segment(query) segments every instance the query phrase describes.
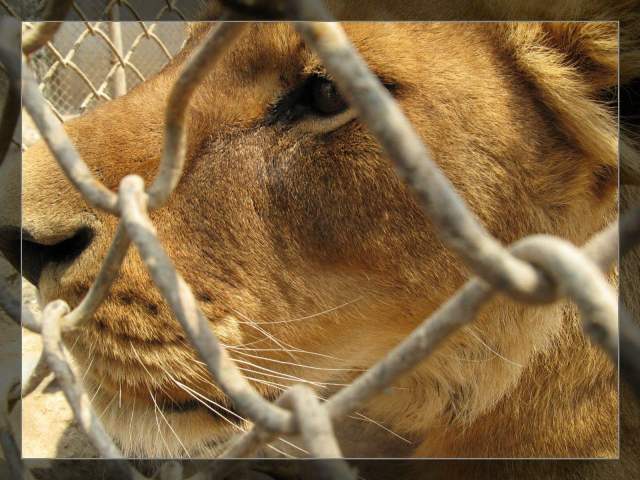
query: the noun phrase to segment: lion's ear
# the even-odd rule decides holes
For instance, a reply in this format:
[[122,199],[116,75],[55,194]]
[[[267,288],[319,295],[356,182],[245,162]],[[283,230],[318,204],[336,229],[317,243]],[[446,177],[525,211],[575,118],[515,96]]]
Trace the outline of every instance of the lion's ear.
[[585,83],[592,88],[594,93],[617,86],[618,82],[618,22],[577,22],[563,23],[551,22],[542,24],[542,28],[547,34],[547,43],[559,52],[564,58],[566,63],[572,66],[578,74],[582,76]]
[[604,104],[609,103],[613,109],[617,106],[616,99],[620,97],[620,137],[619,141],[620,175],[622,183],[640,184],[640,157],[638,148],[640,144],[640,130],[637,91],[640,80],[640,11],[632,12],[618,12],[621,16],[621,22],[598,22],[548,23],[544,25],[549,37],[555,48],[565,55],[567,63],[572,66],[591,91],[590,96]]
[[[598,192],[612,192],[618,180],[618,128],[617,107],[618,85],[618,49],[619,45],[618,22],[548,22],[544,23],[509,23],[502,26],[502,42],[517,69],[532,86],[555,119],[559,128],[573,144],[580,148],[588,162],[585,166],[593,170]],[[621,165],[635,165],[637,150],[630,145],[634,142],[622,131],[620,141]],[[627,66],[621,80],[632,82],[633,69]],[[630,179],[636,176],[632,170],[624,174]]]

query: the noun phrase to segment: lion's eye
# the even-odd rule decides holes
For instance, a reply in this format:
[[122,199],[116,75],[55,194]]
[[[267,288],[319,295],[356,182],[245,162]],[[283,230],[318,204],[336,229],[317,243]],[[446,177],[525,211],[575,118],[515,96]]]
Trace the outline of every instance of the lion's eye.
[[311,96],[311,107],[320,114],[325,116],[338,114],[347,108],[347,103],[344,98],[340,95],[334,83],[323,77],[316,76],[311,78],[309,87]]
[[319,117],[329,117],[340,114],[348,109],[348,104],[340,94],[332,81],[321,75],[312,75],[294,89],[289,91],[268,108],[266,119],[267,124],[284,123],[293,123],[300,120],[308,115]]

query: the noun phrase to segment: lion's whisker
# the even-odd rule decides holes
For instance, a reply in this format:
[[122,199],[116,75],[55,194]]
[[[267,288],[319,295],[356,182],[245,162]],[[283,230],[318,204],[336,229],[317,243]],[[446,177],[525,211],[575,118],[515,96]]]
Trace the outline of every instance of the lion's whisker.
[[[174,382],[193,397],[201,403],[206,402],[212,404],[217,407],[223,410],[229,414],[236,417],[241,421],[246,421],[245,418],[232,411],[220,404],[191,388],[174,379]],[[222,416],[219,412],[215,412],[237,429],[243,432],[247,430],[243,428],[227,418]],[[276,448],[271,446],[276,452],[286,455],[284,452],[282,452]],[[295,445],[291,444],[292,447],[300,448]],[[304,453],[308,453],[304,449]],[[285,442],[287,442],[283,439],[280,439]]]
[[81,382],[84,382],[85,378],[89,371],[92,366],[93,362],[95,358],[94,348],[96,343],[94,339],[89,349],[89,362],[81,378]]
[[[164,387],[161,383],[157,382],[151,373],[144,364],[138,353],[137,349],[136,349],[131,341],[129,341],[132,350],[136,358],[140,364],[151,380],[151,385],[160,389],[164,395],[166,395],[170,400],[174,401],[174,400],[168,391]],[[160,359],[158,364],[161,365]],[[156,353],[156,358],[158,358],[157,355]]]
[[154,403],[156,409],[171,431],[177,440],[178,442],[185,452],[187,458],[191,458],[188,449],[186,448],[176,432],[162,411],[159,407],[154,396],[148,386],[149,395],[150,394]]
[[[207,402],[212,404],[217,407],[222,409],[243,421],[247,420],[236,414],[220,404],[212,400],[187,386],[176,380],[167,373],[178,386],[209,410],[227,422],[233,427],[242,432],[246,432],[246,429],[243,428],[227,418],[214,408],[211,407]],[[295,458],[290,455],[278,449],[272,445],[267,444],[267,447],[288,458]],[[292,446],[301,450],[305,453],[309,453],[297,446],[283,439],[280,440],[291,445]]]
[[300,377],[275,370],[262,366],[250,361],[236,358],[234,358],[234,361],[239,364],[246,365],[256,368],[259,370],[272,374],[282,379],[288,379],[292,380],[299,381],[321,385],[320,383],[307,380]]
[[233,345],[225,344],[224,343],[225,347],[232,348],[240,348],[247,347],[261,343],[262,343],[271,339],[264,337],[263,337],[247,342]]
[[267,386],[271,386],[281,391],[285,391],[288,387],[288,386],[283,384],[253,377],[247,375],[246,378],[257,383],[263,384]]
[[[263,367],[242,359],[235,359],[238,363],[248,365],[264,371],[256,371],[249,368],[239,367],[241,371],[261,376],[311,384],[318,387],[323,387],[322,382],[314,382],[281,372]],[[159,357],[159,366],[172,381],[179,387],[200,403],[207,402],[235,416],[242,421],[246,420],[225,407],[174,378],[161,364]],[[359,412],[355,412],[348,418],[369,422],[408,444],[413,443],[379,422]],[[279,391],[286,391],[288,385],[248,375],[244,375],[247,380],[273,388]],[[221,388],[199,372],[193,372],[194,376],[222,393]],[[235,352],[246,357],[270,361],[275,360],[237,351]],[[326,369],[306,365],[310,368],[320,370],[353,371],[357,369]],[[275,363],[304,367],[305,365],[276,360]],[[280,349],[262,349],[262,351],[280,351]],[[316,393],[317,398],[324,402],[325,398]],[[207,366],[204,362],[196,360],[199,365]],[[294,444],[290,444],[296,449],[304,450]],[[212,407],[204,403],[209,410],[215,411]],[[216,411],[216,413],[227,421],[229,420]],[[231,346],[230,350],[242,350]],[[244,350],[252,351],[259,350],[245,348]],[[327,383],[324,385],[344,385]],[[284,438],[279,440],[289,444]],[[237,424],[230,422],[237,428]]]
[[238,367],[240,371],[256,375],[260,375],[268,378],[272,378],[296,382],[303,383],[315,386],[321,388],[326,388],[326,386],[314,383],[314,382],[302,379],[298,379],[285,376],[277,375],[266,373],[248,368],[242,367]]
[[133,434],[133,421],[135,409],[136,396],[134,394],[133,398],[133,402],[130,420],[129,431],[129,446],[133,446],[132,432]]
[[[275,376],[243,367],[239,367],[241,371],[268,377],[307,383],[320,387],[324,385],[320,382],[314,382],[266,368],[267,371],[275,373]],[[407,443],[411,444],[412,442],[398,434],[379,422],[359,412],[353,412],[359,417],[350,416],[350,418],[361,421],[367,421],[386,431],[395,437]],[[284,384],[248,375],[244,375],[246,379],[256,383],[265,385],[276,389],[279,391],[285,391],[289,386]],[[212,386],[222,393],[222,390],[208,378],[199,373],[193,373],[200,379],[209,385]],[[273,359],[248,354],[241,352],[236,352],[249,357],[270,361]],[[264,368],[247,361],[236,359],[240,363],[247,364],[259,368]],[[278,363],[301,366],[290,362],[276,361]],[[316,397],[322,400],[326,399],[317,393]],[[204,362],[195,361],[199,363],[205,366]],[[354,370],[352,369],[335,369],[338,370]],[[172,376],[165,370],[166,374]],[[323,370],[319,366],[317,369]],[[276,349],[267,349],[270,350],[278,350]]]
[[[237,310],[233,309],[233,311],[246,320],[245,324],[250,326],[255,329],[266,337],[273,341],[275,344],[282,348],[283,348],[283,345],[291,348],[291,346],[285,343],[280,341],[271,334],[262,328],[252,319],[243,314]],[[288,352],[289,356],[295,361],[299,361],[292,353]]]
[[[265,321],[260,322],[258,321],[252,321],[252,323],[257,325],[266,324],[280,324],[293,323],[311,319],[336,311],[340,309],[348,306],[357,302],[361,300],[365,296],[359,296],[357,298],[334,307],[312,314],[305,316],[287,320]],[[241,323],[248,323],[246,322],[238,322]]]
[[338,357],[333,356],[316,352],[310,351],[294,348],[289,349],[275,348],[264,348],[260,349],[250,348],[243,348],[235,346],[228,345],[224,344],[225,348],[234,351],[241,351],[266,352],[277,352],[281,351],[286,352],[290,351],[300,353],[322,357],[339,361],[346,361]]
[[[247,365],[279,375],[277,378],[289,379],[322,387],[331,386],[348,386],[348,383],[325,382],[317,381],[313,381],[279,371],[269,369],[248,361],[236,358],[232,358],[235,362]],[[324,371],[352,371],[361,372],[366,371],[366,369],[346,368],[331,368],[315,367],[303,364],[280,361],[266,357],[249,355],[241,352],[236,352],[236,353],[258,359],[261,359],[266,361],[302,367]],[[396,390],[407,390],[407,387],[402,387],[392,386],[391,389]],[[205,365],[203,361],[198,363]],[[239,367],[241,371],[244,368]]]
[[93,403],[93,401],[100,390],[102,386],[104,379],[101,379],[101,380],[96,390],[92,396],[90,400],[90,403]]
[[[401,440],[409,444],[412,444],[412,442],[393,431],[381,423],[357,411],[353,411],[354,415],[348,415],[348,417],[353,419],[363,421],[367,421],[384,430]],[[317,399],[322,403],[328,399],[320,393],[314,392]],[[358,417],[353,416],[357,415]]]
[[454,355],[450,355],[443,353],[439,353],[438,355],[444,358],[446,358],[454,360],[463,362],[478,363],[484,363],[489,362],[493,360],[495,360],[494,356],[488,356],[485,358],[479,358],[475,359],[471,358],[466,358]]
[[[263,371],[258,371],[242,367],[238,367],[239,370],[268,377],[310,384],[315,386],[324,388],[330,386],[344,386],[349,385],[344,383],[322,382],[316,382],[292,375],[266,368],[251,362],[236,358],[233,360],[237,363],[251,366]],[[207,365],[204,363],[196,359],[196,363]]]
[[288,365],[316,370],[325,371],[362,372],[367,370],[363,368],[340,368],[318,367],[310,365],[298,363],[289,362],[270,358],[246,353],[239,351],[235,352],[246,357],[254,358],[270,362]]
[[[187,393],[202,403],[200,399],[195,396],[199,397],[232,415],[242,421],[246,421],[246,419],[215,401],[198,392],[194,389],[188,386],[174,378],[161,364],[160,367],[173,382]],[[280,437],[281,441],[301,451],[307,455],[309,452],[294,444]],[[204,381],[215,388],[223,394],[222,390],[210,380],[199,375]],[[288,456],[285,452],[282,452],[275,447],[269,445],[270,448],[283,455]],[[239,429],[244,432],[246,430],[231,422],[234,427]],[[228,421],[227,417],[221,417]],[[215,412],[219,414],[219,412]]]
[[[239,370],[244,371],[261,374],[261,375],[270,377],[297,381],[316,384],[316,383],[291,375],[281,372],[269,369],[248,361],[240,359],[234,359],[235,363],[252,366],[264,372],[257,372],[253,370],[248,369],[238,366]],[[195,363],[206,366],[206,363],[199,360],[195,360]],[[319,382],[317,385],[320,386]]]
[[[257,379],[257,378],[246,375],[245,378],[254,382],[274,387],[282,391],[289,387],[286,385],[262,379]],[[206,384],[213,387],[217,390],[224,395],[223,390],[210,379],[204,376],[197,372],[194,373],[195,377],[200,380]],[[169,373],[166,374],[171,377]]]
[[[187,391],[187,392],[202,398],[204,401],[209,402],[218,407],[242,421],[246,421],[245,418],[232,411],[220,404],[196,391],[178,381],[174,380],[178,385]],[[283,438],[279,438],[279,440],[288,445],[297,449],[306,454],[310,454],[308,451]],[[285,453],[272,446],[273,449],[279,453],[286,455]],[[243,432],[247,430],[240,428]]]
[[[147,384],[147,388],[152,399],[156,410],[158,411],[165,422],[185,452],[188,458],[190,458],[190,454],[188,450],[184,445],[172,426],[166,418],[162,411],[159,407],[155,398],[150,388],[149,384]],[[146,373],[147,373],[152,380],[152,384],[155,382],[153,377],[142,361],[137,351],[131,341],[130,343],[131,347],[134,354]],[[159,386],[161,390],[171,401],[175,401],[162,385]],[[159,424],[158,422],[158,429],[162,435]],[[160,368],[164,370],[160,362],[159,364]],[[163,442],[167,445],[166,442],[163,436]],[[167,447],[169,454],[171,450]],[[157,413],[156,415],[156,421],[157,419]],[[156,356],[157,359],[157,353]]]
[[[351,418],[362,421],[367,421],[379,427],[401,440],[409,444],[414,443],[403,437],[382,424],[369,417],[357,411],[353,413],[359,417],[354,417],[353,415],[349,415],[349,418]],[[285,391],[288,387],[284,385],[272,382],[263,381],[247,376],[246,378],[260,383],[264,383],[273,387],[281,391]],[[322,396],[321,394],[315,393],[315,397],[322,402],[322,401],[326,401],[326,397]]]
[[358,417],[351,416],[349,417],[370,422],[377,426],[404,442],[410,445],[414,443],[397,433],[392,430],[381,423],[359,412],[353,412]]
[[[259,379],[248,375],[244,375],[246,379],[257,383],[272,387],[280,391],[286,390],[289,386],[287,385],[263,379]],[[215,388],[224,395],[224,392],[220,388],[220,387],[211,381],[200,376],[200,377],[206,384],[211,386]]]
[[[307,384],[322,388],[337,386],[341,387],[348,386],[348,383],[326,382],[314,381],[286,374],[277,375],[269,374],[249,369],[243,367],[239,367],[240,370],[269,377],[278,378],[284,380],[290,380],[294,382],[298,382]],[[252,366],[259,367],[258,365],[253,364],[249,362],[242,362]]]
[[69,349],[69,352],[72,354],[77,344],[80,337],[80,335],[76,335],[76,337],[73,343]]
[[149,393],[154,405],[154,414],[156,422],[157,430],[158,434],[160,437],[166,449],[168,455],[171,455],[171,450],[166,441],[162,432],[159,422],[157,413],[159,409],[158,405],[152,393],[148,386],[147,387]]
[[478,335],[474,333],[472,328],[468,327],[467,326],[466,331],[468,333],[484,346],[488,350],[499,358],[512,365],[521,368],[525,367],[521,364],[505,357],[501,354],[495,350],[482,340]]
[[98,416],[99,419],[103,419],[102,418],[107,411],[108,410],[115,399],[116,398],[116,394],[114,394],[111,399],[107,404],[102,411]]
[[247,342],[239,344],[233,345],[229,345],[230,347],[239,348],[244,348],[263,343],[269,341],[273,342],[273,340],[265,336],[261,337],[263,338],[258,338],[254,340]]

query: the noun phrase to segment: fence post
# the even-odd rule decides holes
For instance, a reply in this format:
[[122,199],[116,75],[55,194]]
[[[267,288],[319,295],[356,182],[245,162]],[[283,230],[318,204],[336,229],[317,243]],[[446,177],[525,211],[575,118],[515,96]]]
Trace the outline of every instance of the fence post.
[[[119,7],[118,3],[114,3],[110,11],[110,37],[117,52],[122,58],[123,49],[121,25],[119,21],[120,17]],[[115,73],[112,79],[112,93],[114,98],[124,95],[127,91],[126,84],[126,75],[123,66],[119,64],[118,58],[113,54],[113,62],[117,64]]]

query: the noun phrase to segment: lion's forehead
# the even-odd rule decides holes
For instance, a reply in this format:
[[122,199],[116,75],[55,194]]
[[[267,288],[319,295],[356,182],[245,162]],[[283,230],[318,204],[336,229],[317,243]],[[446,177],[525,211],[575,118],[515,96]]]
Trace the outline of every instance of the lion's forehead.
[[[491,47],[487,45],[487,34],[496,28],[491,24],[475,25],[450,23],[387,23],[353,22],[341,24],[350,40],[374,72],[383,78],[402,80],[426,74],[435,83],[449,81],[463,70],[472,67],[478,68],[488,64],[486,55]],[[298,79],[301,74],[323,70],[322,62],[306,45],[293,25],[288,23],[256,22],[249,26],[245,35],[235,43],[217,71],[223,70],[240,84],[256,82],[276,72],[281,82],[285,83]],[[212,28],[207,24],[196,24],[197,35],[187,48],[195,49],[205,32]]]

